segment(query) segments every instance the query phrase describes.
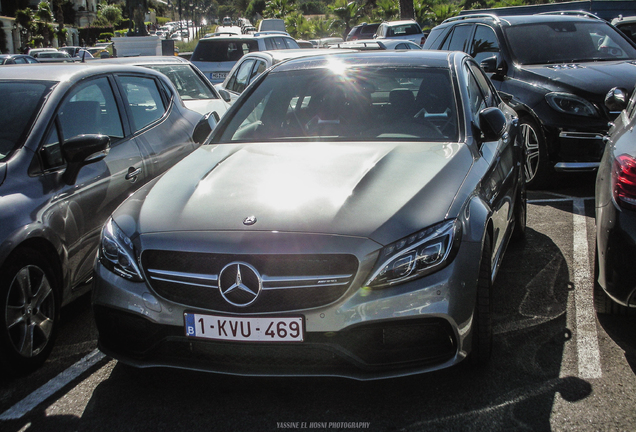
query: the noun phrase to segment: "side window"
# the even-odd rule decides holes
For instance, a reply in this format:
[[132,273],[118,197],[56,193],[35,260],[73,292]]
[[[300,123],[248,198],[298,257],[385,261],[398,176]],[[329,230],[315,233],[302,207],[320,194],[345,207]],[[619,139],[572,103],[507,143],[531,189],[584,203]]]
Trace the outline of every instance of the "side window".
[[266,50],[272,50],[276,49],[275,43],[274,42],[272,38],[268,38],[264,39]]
[[248,84],[254,62],[254,60],[245,60],[239,67],[235,74],[232,78],[232,82],[228,84],[228,89],[237,93],[241,93]]
[[283,38],[283,40],[287,49],[294,49],[298,48],[297,44],[291,39],[287,38]]
[[44,170],[48,170],[58,168],[64,166],[65,162],[62,156],[59,133],[57,123],[54,122],[40,150],[41,159]]
[[487,107],[493,107],[499,105],[499,100],[497,95],[490,84],[489,81],[480,68],[476,64],[472,63],[468,63],[471,70],[484,97],[484,101]]
[[486,102],[477,81],[471,72],[469,66],[465,64],[464,69],[467,81],[467,88],[469,108],[473,116],[475,122],[479,127],[479,119],[478,115],[481,110],[487,107]]
[[284,38],[280,37],[275,37],[274,40],[276,45],[276,49],[286,49],[287,47],[285,43]]
[[27,62],[26,58],[19,57],[19,58],[14,58],[15,64],[26,64]]
[[250,77],[249,82],[252,82],[253,79],[262,73],[267,69],[267,65],[264,61],[260,60],[257,60],[256,63],[255,67],[252,69],[252,73]]
[[473,28],[473,24],[466,24],[464,25],[457,25],[447,39],[445,40],[440,49],[442,50],[461,51],[467,52],[467,43]]
[[482,25],[477,25],[470,54],[475,60],[479,63],[485,59],[491,57],[499,52],[499,44],[495,33],[492,28]]
[[136,132],[148,125],[160,119],[164,114],[166,110],[159,90],[156,81],[152,78],[125,76],[120,76],[120,81],[122,85],[128,106],[132,115],[133,130]]
[[106,76],[83,83],[72,90],[61,106],[58,112],[58,117],[61,128],[61,134],[64,140],[68,139],[81,134],[104,134],[114,138],[124,138],[120,114],[109,82]]
[[401,50],[410,49],[408,45],[403,43],[399,43],[401,44],[396,45],[395,49],[397,50]]

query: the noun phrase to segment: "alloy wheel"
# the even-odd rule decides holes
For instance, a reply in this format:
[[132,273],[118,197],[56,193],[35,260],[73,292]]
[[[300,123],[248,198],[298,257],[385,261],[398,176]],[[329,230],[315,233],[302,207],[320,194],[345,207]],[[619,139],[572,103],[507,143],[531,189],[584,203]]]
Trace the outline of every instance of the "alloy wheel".
[[36,356],[46,348],[51,338],[54,326],[55,312],[55,298],[51,284],[46,274],[40,267],[33,265],[27,265],[17,272],[10,285],[5,307],[6,329],[10,340],[17,353],[26,358],[31,358]]

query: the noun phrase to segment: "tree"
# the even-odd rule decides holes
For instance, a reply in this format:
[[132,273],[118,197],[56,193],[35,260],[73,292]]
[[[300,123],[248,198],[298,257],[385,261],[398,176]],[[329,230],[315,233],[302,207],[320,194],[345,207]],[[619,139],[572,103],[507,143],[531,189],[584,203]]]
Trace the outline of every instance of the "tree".
[[117,25],[121,21],[123,17],[121,8],[117,5],[105,5],[100,8],[97,15],[103,17],[107,23],[113,26]]
[[414,0],[399,0],[399,4],[400,18],[404,20],[409,19],[413,19],[415,18],[414,7]]
[[329,6],[330,9],[337,18],[337,20],[331,25],[340,27],[343,38],[346,38],[351,29],[352,25],[355,25],[363,15],[363,7],[354,1],[341,0],[337,0],[334,4]]
[[266,3],[266,7],[264,11],[263,16],[267,18],[275,18],[284,19],[288,15],[296,10],[294,0],[268,0]]

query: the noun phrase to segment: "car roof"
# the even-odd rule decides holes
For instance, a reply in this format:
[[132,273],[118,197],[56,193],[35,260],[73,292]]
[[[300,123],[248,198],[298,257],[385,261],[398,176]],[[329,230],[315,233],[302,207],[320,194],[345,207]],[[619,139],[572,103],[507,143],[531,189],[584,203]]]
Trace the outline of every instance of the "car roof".
[[99,63],[117,64],[128,65],[137,65],[160,64],[192,64],[187,60],[177,56],[139,56],[135,57],[121,57],[104,59],[100,59]]
[[446,20],[441,24],[459,22],[482,22],[487,19],[494,22],[498,22],[503,26],[512,26],[537,23],[552,22],[607,22],[599,18],[592,18],[588,16],[569,14],[570,15],[552,14],[516,15],[505,15],[499,16],[492,14],[475,13],[457,16]]
[[397,21],[386,21],[382,23],[390,26],[394,26],[407,24],[411,24],[417,22],[414,20],[401,20]]
[[[45,63],[31,64],[27,66],[6,68],[0,68],[0,79],[36,81],[54,81],[58,82],[69,81],[77,81],[87,77],[102,73],[133,72],[140,72],[163,77],[163,74],[149,69],[136,66],[109,64],[99,61],[79,63],[55,63],[57,64]],[[28,68],[28,74],[25,74],[25,68]]]
[[335,49],[331,49],[328,51],[313,49],[314,50],[306,49],[285,49],[283,50],[255,51],[244,55],[241,59],[242,62],[244,58],[257,57],[262,57],[260,58],[269,57],[274,62],[279,62],[290,59],[330,54],[329,55],[340,52],[344,53],[352,51],[343,49],[339,50]]
[[468,54],[452,51],[422,50],[413,50],[397,51],[393,50],[352,52],[349,50],[346,52],[312,56],[306,59],[298,58],[281,63],[272,70],[278,72],[316,68],[322,68],[324,63],[320,60],[331,61],[335,59],[354,65],[358,64],[367,67],[385,67],[388,65],[399,67],[408,66],[421,66],[426,67],[449,68],[449,57],[455,55],[463,55],[468,57]]
[[291,37],[288,33],[279,31],[263,31],[255,33],[251,34],[239,34],[219,32],[218,35],[214,33],[199,40],[199,42],[209,42],[217,40],[235,40],[239,39],[248,40],[253,40],[266,37],[267,36],[278,36]]

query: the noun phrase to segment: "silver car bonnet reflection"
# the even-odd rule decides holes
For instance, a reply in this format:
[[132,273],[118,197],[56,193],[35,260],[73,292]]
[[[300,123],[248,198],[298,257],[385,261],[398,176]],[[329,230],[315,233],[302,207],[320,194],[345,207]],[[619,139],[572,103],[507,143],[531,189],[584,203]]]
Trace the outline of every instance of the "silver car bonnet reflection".
[[[390,237],[374,239],[382,243],[409,234],[444,218],[472,160],[471,152],[463,145],[444,143],[377,143],[373,145],[349,143],[295,143],[287,144],[231,145],[207,146],[199,149],[159,180],[148,194],[141,208],[138,228],[142,234],[165,231],[249,230],[327,233],[369,237],[383,226],[392,231]],[[253,227],[245,226],[243,220],[253,214],[259,221]],[[393,218],[400,212],[404,212],[404,218]],[[165,196],[170,196],[170,206],[166,205]]]

